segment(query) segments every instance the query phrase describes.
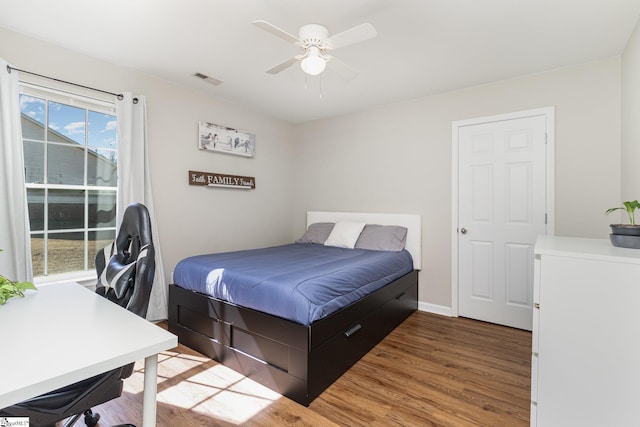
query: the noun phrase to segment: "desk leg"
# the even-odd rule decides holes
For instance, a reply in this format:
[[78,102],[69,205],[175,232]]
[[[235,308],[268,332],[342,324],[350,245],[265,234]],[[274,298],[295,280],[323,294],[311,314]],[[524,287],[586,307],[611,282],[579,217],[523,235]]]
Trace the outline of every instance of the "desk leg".
[[146,358],[145,359],[144,383],[143,400],[143,410],[142,427],[156,427],[156,407],[157,403],[156,399],[157,391],[158,356],[155,354]]

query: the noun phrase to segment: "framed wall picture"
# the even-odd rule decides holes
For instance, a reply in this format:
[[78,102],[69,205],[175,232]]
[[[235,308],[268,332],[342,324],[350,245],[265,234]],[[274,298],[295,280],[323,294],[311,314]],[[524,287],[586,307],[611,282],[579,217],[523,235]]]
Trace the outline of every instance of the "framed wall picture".
[[221,152],[249,157],[254,157],[255,153],[255,135],[244,131],[235,129],[206,122],[199,122],[199,136],[198,145],[200,150],[213,151]]

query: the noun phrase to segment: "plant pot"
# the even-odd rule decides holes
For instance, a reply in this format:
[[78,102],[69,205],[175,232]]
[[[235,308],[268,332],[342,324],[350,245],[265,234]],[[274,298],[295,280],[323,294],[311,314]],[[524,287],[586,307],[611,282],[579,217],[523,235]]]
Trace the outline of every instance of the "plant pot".
[[614,246],[623,248],[640,249],[640,235],[630,235],[610,234],[610,241]]
[[611,232],[616,235],[635,236],[640,236],[640,225],[622,224],[610,224]]
[[622,224],[611,224],[610,227],[612,232],[610,235],[610,239],[612,244],[617,247],[637,249],[640,249],[640,225]]

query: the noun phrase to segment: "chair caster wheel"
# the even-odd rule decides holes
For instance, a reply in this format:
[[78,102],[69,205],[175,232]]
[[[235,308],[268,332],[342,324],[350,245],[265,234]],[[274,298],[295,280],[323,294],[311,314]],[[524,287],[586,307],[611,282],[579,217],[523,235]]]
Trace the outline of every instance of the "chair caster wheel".
[[98,413],[93,414],[92,410],[88,410],[84,412],[84,421],[87,427],[94,427],[97,425],[100,418],[100,414]]

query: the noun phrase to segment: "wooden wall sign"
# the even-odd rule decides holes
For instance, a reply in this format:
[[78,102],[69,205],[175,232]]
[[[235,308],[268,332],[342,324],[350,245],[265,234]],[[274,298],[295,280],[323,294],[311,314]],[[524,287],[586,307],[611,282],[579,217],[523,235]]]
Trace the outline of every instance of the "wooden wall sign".
[[189,171],[189,185],[230,188],[249,189],[255,189],[255,178],[253,177],[231,175],[196,171]]

